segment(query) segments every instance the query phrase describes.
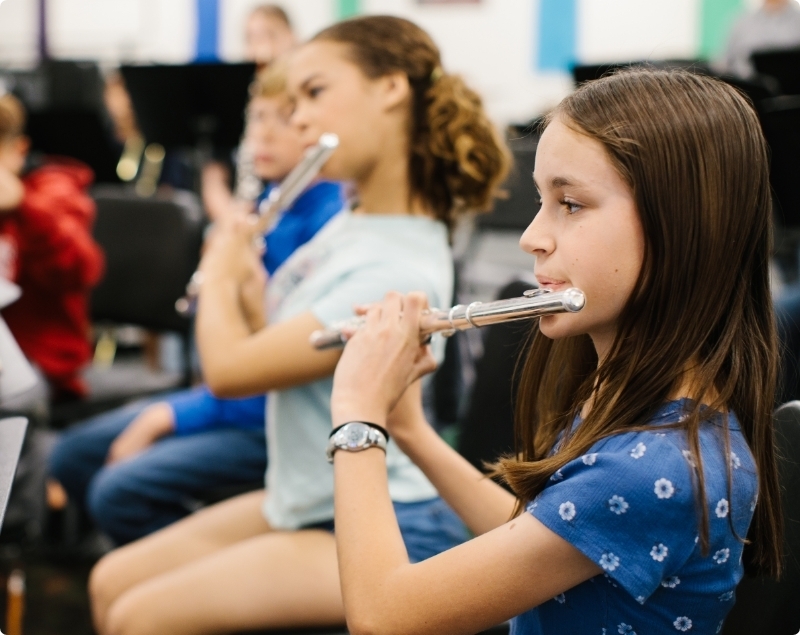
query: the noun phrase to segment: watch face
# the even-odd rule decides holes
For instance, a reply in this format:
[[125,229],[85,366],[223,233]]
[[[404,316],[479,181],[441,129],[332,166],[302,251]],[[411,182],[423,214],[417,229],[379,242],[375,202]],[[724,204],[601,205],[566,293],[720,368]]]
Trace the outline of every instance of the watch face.
[[362,446],[367,442],[368,436],[368,431],[365,426],[357,426],[353,425],[351,426],[347,426],[343,431],[343,440],[345,445],[350,448],[358,448]]

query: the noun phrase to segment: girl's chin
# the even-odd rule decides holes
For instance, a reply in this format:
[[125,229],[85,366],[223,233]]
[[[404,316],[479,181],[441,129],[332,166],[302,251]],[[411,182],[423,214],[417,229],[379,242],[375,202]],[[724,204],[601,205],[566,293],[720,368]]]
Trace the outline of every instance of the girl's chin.
[[544,316],[539,319],[539,331],[548,338],[555,340],[578,335],[585,333],[585,330],[577,328],[574,320],[575,316],[568,314],[557,314],[553,315],[548,315]]

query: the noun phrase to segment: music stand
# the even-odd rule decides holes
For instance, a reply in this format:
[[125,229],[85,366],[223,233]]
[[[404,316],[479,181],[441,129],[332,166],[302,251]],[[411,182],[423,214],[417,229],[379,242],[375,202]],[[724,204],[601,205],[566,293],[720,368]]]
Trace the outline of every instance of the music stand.
[[234,64],[201,64],[177,65],[122,66],[120,70],[131,97],[139,126],[148,143],[156,142],[170,149],[186,148],[229,149],[238,146],[244,129],[244,113],[249,96],[248,90],[255,74],[255,65],[251,63]]
[[784,95],[800,95],[800,48],[792,48],[794,49],[775,50],[754,52],[751,57],[754,66],[760,74],[774,78],[780,85],[781,90]]
[[11,490],[18,462],[24,439],[28,421],[23,417],[12,417],[0,420],[0,529],[1,529]]

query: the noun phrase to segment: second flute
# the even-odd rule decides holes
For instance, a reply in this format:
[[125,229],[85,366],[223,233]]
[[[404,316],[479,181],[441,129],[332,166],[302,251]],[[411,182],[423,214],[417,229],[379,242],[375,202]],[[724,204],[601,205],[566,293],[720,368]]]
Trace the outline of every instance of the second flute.
[[[529,319],[557,313],[573,313],[582,310],[585,304],[585,294],[577,288],[569,288],[563,291],[553,292],[547,289],[533,289],[526,292],[522,297],[485,303],[481,302],[474,302],[468,305],[457,305],[448,310],[431,309],[423,314],[420,329],[420,339],[424,340],[437,331],[448,337],[457,331],[499,323]],[[343,346],[349,338],[349,334],[358,329],[364,322],[364,317],[355,317],[351,319],[328,328],[315,331],[310,335],[310,343],[315,348],[321,350]]]

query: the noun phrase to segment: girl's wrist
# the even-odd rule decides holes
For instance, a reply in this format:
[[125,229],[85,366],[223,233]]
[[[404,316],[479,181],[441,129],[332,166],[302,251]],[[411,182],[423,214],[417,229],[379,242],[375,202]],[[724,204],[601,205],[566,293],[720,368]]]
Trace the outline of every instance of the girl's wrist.
[[361,401],[352,403],[332,404],[331,412],[332,416],[332,423],[334,428],[352,421],[362,421],[371,423],[386,428],[386,411],[375,404],[371,404]]

